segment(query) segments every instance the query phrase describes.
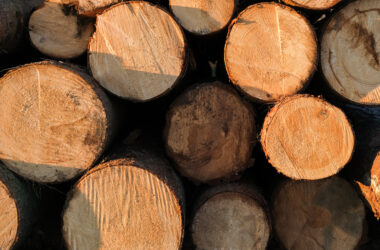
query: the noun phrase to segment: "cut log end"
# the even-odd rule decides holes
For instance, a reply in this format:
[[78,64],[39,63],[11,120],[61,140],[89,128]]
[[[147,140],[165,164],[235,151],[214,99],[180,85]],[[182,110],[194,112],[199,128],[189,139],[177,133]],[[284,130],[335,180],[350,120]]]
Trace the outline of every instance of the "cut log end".
[[20,175],[38,182],[60,182],[73,178],[90,167],[103,151],[110,136],[110,104],[104,93],[94,85],[92,78],[83,73],[63,64],[51,62],[42,62],[22,66],[7,73],[0,81],[0,110],[0,157],[7,166]]
[[[63,231],[66,242],[69,249],[164,249],[173,250],[180,249],[182,240],[183,228],[182,214],[179,200],[164,180],[147,170],[136,166],[133,161],[122,161],[114,160],[97,167],[83,177],[76,186],[69,201],[63,217],[64,224]],[[147,164],[154,165],[158,161],[153,161]],[[167,175],[165,179],[171,177]]]
[[364,197],[368,203],[372,211],[377,219],[380,220],[380,152],[379,152],[373,162],[372,167],[370,171],[369,177],[370,181],[369,181],[368,185],[362,184],[361,182],[357,182]]
[[11,196],[8,189],[4,183],[0,180],[0,199],[1,203],[0,210],[0,241],[2,249],[10,249],[14,244],[16,240],[18,228],[18,213],[16,203],[14,199]]
[[40,51],[45,54],[52,57],[57,58],[67,59],[76,57],[82,54],[87,50],[90,37],[94,29],[93,25],[89,19],[83,17],[79,17],[75,12],[73,8],[58,2],[53,2],[50,0],[52,2],[47,2],[33,13],[29,21],[29,32],[32,44]]
[[321,62],[323,73],[332,89],[345,98],[354,102],[369,105],[380,105],[380,31],[380,2],[371,0],[358,0],[348,5],[333,16],[327,26],[323,35],[321,49]]
[[169,5],[173,13],[182,27],[191,32],[195,34],[201,35],[205,35],[216,32],[226,27],[230,21],[234,13],[235,5],[235,0],[198,0],[194,1],[180,0],[170,0]]
[[234,90],[228,86],[218,82],[212,83],[205,83],[190,89],[178,98],[171,106],[168,112],[164,136],[168,155],[176,163],[177,167],[181,174],[197,182],[208,182],[223,179],[231,178],[241,171],[248,167],[252,148],[255,143],[255,134],[254,113],[250,106],[241,100]]
[[260,203],[251,196],[242,191],[230,191],[226,190],[212,195],[206,199],[196,211],[191,226],[191,234],[193,243],[197,249],[213,250],[216,249],[234,249],[241,250],[266,249],[270,233],[270,226],[266,212]]
[[301,179],[312,180],[325,178],[336,174],[350,160],[354,146],[354,134],[351,126],[344,113],[336,107],[318,98],[304,95],[297,95],[295,96],[286,98],[280,102],[270,111],[265,119],[261,135],[261,144],[266,155],[273,166],[280,172],[293,179]]
[[115,5],[97,16],[96,29],[89,46],[89,65],[94,76],[104,88],[118,96],[137,101],[147,101],[159,97],[171,89],[186,70],[186,53],[184,36],[180,27],[170,15],[159,7],[143,1],[133,1]]
[[346,181],[338,177],[334,177],[329,179],[310,182],[301,182],[289,181],[280,186],[274,197],[273,212],[274,228],[278,238],[286,249],[331,249],[338,250],[355,249],[362,238],[364,232],[365,218],[365,211],[363,203],[351,185]]
[[238,86],[241,90],[254,99],[265,102],[272,102],[301,91],[305,86],[316,68],[317,58],[317,45],[314,32],[310,25],[305,18],[289,7],[275,3],[261,3],[252,5],[245,10],[232,22],[225,46],[225,63],[228,74],[232,82]]
[[343,0],[283,0],[284,3],[297,7],[306,8],[304,9],[321,10],[328,9],[334,6]]

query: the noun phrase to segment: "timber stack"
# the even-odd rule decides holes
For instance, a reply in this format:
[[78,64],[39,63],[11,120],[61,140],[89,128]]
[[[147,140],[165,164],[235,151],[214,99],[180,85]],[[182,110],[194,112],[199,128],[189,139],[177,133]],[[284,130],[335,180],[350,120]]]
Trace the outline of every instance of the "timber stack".
[[380,249],[380,0],[287,0],[281,1],[189,0],[0,0],[0,154],[0,249],[150,249],[154,250],[205,249],[313,249]]

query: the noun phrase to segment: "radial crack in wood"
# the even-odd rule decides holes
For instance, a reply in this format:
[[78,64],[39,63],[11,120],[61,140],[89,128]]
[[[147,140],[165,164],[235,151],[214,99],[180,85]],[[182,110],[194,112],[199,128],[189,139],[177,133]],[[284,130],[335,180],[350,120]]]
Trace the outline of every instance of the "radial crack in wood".
[[301,91],[305,87],[315,70],[317,62],[317,47],[316,38],[313,30],[308,22],[305,18],[289,7],[275,3],[258,3],[250,6],[242,12],[239,15],[231,24],[225,46],[225,53],[224,58],[226,67],[230,80],[240,88],[246,94],[256,100],[264,102],[272,102]]
[[186,56],[185,39],[181,28],[169,14],[159,7],[143,1],[133,1],[113,6],[97,16],[96,30],[89,44],[89,65],[93,75],[102,86],[114,94],[135,101],[147,101],[158,97],[166,93],[175,85],[186,69]]
[[336,107],[318,98],[304,95],[297,95],[295,96],[286,98],[274,106],[270,112],[266,116],[261,134],[261,142],[263,149],[271,164],[281,173],[293,179],[303,179],[312,180],[325,178],[333,175],[343,168],[350,159],[353,152],[354,144],[354,134],[351,126],[344,113]]
[[356,103],[372,105],[380,105],[380,5],[380,1],[366,0],[359,0],[349,4],[333,16],[329,22],[323,34],[321,48],[321,64],[323,73],[332,89],[345,98]]

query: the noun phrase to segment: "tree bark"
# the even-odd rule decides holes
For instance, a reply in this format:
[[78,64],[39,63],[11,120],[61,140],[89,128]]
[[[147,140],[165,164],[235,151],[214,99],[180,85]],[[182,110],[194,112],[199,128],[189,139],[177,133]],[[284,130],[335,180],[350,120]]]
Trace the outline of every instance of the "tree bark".
[[94,29],[92,21],[87,18],[78,16],[74,8],[67,5],[63,4],[63,0],[49,0],[43,4],[40,8],[33,12],[29,20],[29,33],[32,44],[41,52],[49,56],[56,58],[68,59],[80,56],[82,54],[87,51],[89,40]]
[[297,95],[295,96],[286,98],[276,104],[266,116],[261,133],[261,143],[264,151],[270,163],[275,167],[277,171],[293,179],[302,179],[311,180],[322,179],[334,175],[346,165],[350,159],[354,148],[354,134],[351,126],[344,113],[338,108],[326,102],[321,99],[305,95]]
[[321,61],[322,71],[331,88],[345,99],[359,104],[376,105],[380,105],[380,33],[378,32],[380,29],[380,2],[369,0],[359,0],[349,4],[334,15],[328,23],[323,34],[321,48]]
[[2,164],[0,162],[0,198],[1,202],[0,213],[0,241],[1,249],[13,249],[21,246],[31,233],[38,218],[36,197],[34,195],[26,184],[18,178]]
[[191,226],[191,236],[196,249],[236,249],[247,250],[252,249],[266,249],[271,229],[266,203],[262,196],[251,185],[236,183],[232,183],[212,187],[202,194],[195,203],[193,219]]
[[219,82],[212,83],[204,83],[190,89],[176,99],[172,104],[167,114],[166,123],[164,131],[164,139],[168,156],[174,161],[180,173],[184,176],[196,182],[214,182],[218,180],[230,180],[238,177],[238,173],[250,166],[252,149],[256,142],[256,136],[254,112],[249,104],[245,103],[232,88]]
[[169,5],[171,10],[178,21],[182,27],[188,31],[197,35],[208,35],[217,32],[221,30],[227,26],[231,20],[234,13],[235,7],[235,0],[199,0],[195,1],[177,0],[169,0]]
[[97,17],[96,30],[89,44],[89,65],[93,75],[104,88],[116,95],[137,102],[149,101],[167,93],[178,81],[183,75],[187,68],[187,53],[184,35],[180,27],[168,13],[159,7],[143,1],[132,1],[112,6]]
[[294,94],[303,90],[312,76],[316,68],[317,60],[317,46],[315,34],[311,26],[305,18],[289,7],[275,3],[259,3],[250,6],[240,13],[238,17],[231,23],[224,50],[224,59],[227,72],[231,81],[250,97],[259,102],[274,102],[284,97]]
[[363,203],[351,185],[346,181],[338,177],[333,177],[328,179],[309,182],[303,181],[287,181],[278,187],[278,189],[273,198],[273,214],[274,228],[278,238],[286,249],[335,250],[341,250],[356,249],[364,234],[365,218],[365,211]]
[[46,61],[22,66],[8,72],[0,81],[0,159],[10,168],[17,173],[29,179],[39,182],[62,182],[73,178],[92,166],[110,142],[114,124],[113,110],[110,102],[104,92],[98,87],[93,79],[78,68],[53,61]]
[[180,249],[184,232],[184,192],[180,180],[162,156],[143,146],[122,146],[108,159],[94,168],[79,180],[69,196],[63,218],[64,223],[63,230],[65,240],[69,249]]

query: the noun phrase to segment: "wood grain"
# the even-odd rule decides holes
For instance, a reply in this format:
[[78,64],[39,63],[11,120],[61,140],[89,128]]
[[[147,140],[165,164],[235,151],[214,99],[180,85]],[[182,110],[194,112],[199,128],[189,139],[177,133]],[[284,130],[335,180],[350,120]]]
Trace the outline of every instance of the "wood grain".
[[243,185],[239,183],[234,183],[230,184],[225,184],[207,189],[196,201],[194,216],[191,225],[191,231],[192,239],[196,249],[212,250],[217,249],[253,250],[266,249],[267,244],[270,234],[270,223],[264,200],[261,196],[254,188],[249,185]]
[[314,32],[307,20],[295,11],[289,7],[272,2],[273,3],[260,3],[252,5],[247,8],[231,23],[225,46],[225,53],[224,58],[226,67],[230,80],[246,94],[256,100],[264,102],[272,102],[301,91],[305,86],[315,70],[317,61],[317,45]]
[[288,181],[279,186],[277,191],[273,199],[273,212],[274,228],[278,238],[286,249],[299,250],[303,249],[314,250],[347,250],[356,248],[364,233],[365,213],[364,205],[351,185],[346,181],[338,177],[334,177],[329,179],[308,182],[304,181]]
[[177,168],[181,174],[197,182],[209,182],[223,179],[236,178],[238,173],[249,167],[251,152],[256,141],[255,132],[254,112],[249,105],[240,99],[240,98],[232,88],[219,82],[205,83],[188,90],[176,99],[168,111],[167,116],[164,134],[164,139],[168,155],[176,164]]
[[168,92],[182,75],[186,67],[186,53],[184,36],[180,27],[167,12],[147,2],[141,1],[131,1],[113,6],[97,16],[96,30],[89,44],[89,65],[93,75],[102,86],[114,94],[135,101],[147,101],[158,97]]
[[171,10],[178,21],[184,29],[195,34],[201,35],[205,35],[216,32],[226,27],[229,23],[234,13],[235,7],[235,0],[197,0],[193,1],[181,0],[169,0],[169,5]]
[[286,98],[274,106],[270,112],[266,116],[261,134],[261,142],[263,149],[271,164],[281,173],[293,179],[303,179],[312,180],[325,178],[336,174],[350,160],[354,146],[354,134],[351,126],[344,113],[338,108],[318,98],[304,95],[297,95],[295,96]]
[[321,52],[321,64],[323,73],[331,87],[339,94],[349,100],[361,104],[376,105],[380,105],[380,5],[380,1],[364,0],[359,0],[349,4],[332,17],[327,26],[322,37]]
[[62,4],[63,0],[49,0],[42,5],[40,8],[33,12],[29,20],[29,33],[32,44],[41,52],[49,56],[56,58],[70,59],[78,56],[87,51],[89,40],[94,28],[92,22],[88,19],[78,16],[72,8],[66,5]]
[[343,0],[283,0],[284,3],[297,7],[298,7],[315,10],[321,10],[328,9],[332,7],[342,1]]
[[76,184],[67,203],[63,218],[64,223],[63,232],[68,249],[169,249],[180,249],[183,235],[183,228],[184,224],[182,208],[183,200],[183,192],[178,179],[165,161],[149,153],[141,151],[135,151],[128,149],[124,157],[104,162],[89,172]]
[[0,157],[7,166],[20,175],[38,182],[59,182],[68,180],[78,175],[90,167],[98,158],[105,148],[110,139],[112,128],[112,115],[111,104],[102,90],[95,84],[93,79],[81,71],[60,63],[46,61],[22,66],[8,72],[0,81]]

